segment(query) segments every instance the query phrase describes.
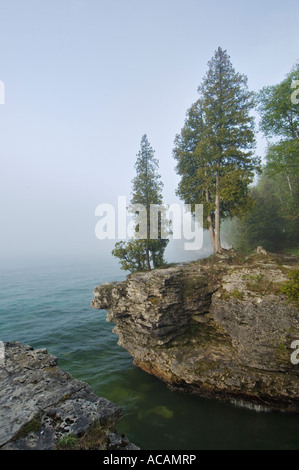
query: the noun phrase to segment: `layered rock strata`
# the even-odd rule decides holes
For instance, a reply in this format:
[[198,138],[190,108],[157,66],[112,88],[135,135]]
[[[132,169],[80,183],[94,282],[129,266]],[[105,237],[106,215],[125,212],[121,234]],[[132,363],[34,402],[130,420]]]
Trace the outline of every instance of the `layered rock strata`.
[[203,396],[250,402],[266,409],[295,412],[299,412],[299,366],[291,362],[293,340],[299,340],[299,311],[297,305],[289,302],[285,295],[281,294],[281,287],[288,279],[287,273],[299,267],[297,259],[258,255],[244,258],[231,254],[215,256],[203,261],[179,265],[144,273],[136,273],[128,276],[126,281],[101,285],[94,289],[93,308],[109,310],[107,320],[115,324],[114,332],[119,336],[118,344],[123,347],[133,356],[135,365],[164,380],[172,387]]
[[121,408],[105,399],[97,396],[87,384],[76,380],[69,374],[58,367],[58,360],[44,349],[35,350],[31,347],[20,343],[2,343],[2,348],[4,352],[0,365],[0,450],[48,450],[66,448],[101,450],[120,449],[128,450],[137,448],[126,439],[115,431],[115,427],[121,418],[123,413]]

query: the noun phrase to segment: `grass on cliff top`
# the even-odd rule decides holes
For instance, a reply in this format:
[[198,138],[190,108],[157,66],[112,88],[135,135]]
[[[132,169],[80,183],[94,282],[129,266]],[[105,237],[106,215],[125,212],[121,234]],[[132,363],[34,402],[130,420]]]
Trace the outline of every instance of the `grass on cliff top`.
[[206,258],[200,259],[194,262],[204,266],[219,266],[219,264],[228,265],[226,266],[235,265],[247,265],[251,266],[255,264],[275,264],[279,266],[286,264],[295,265],[299,265],[299,248],[282,253],[274,253],[268,252],[267,255],[259,254],[256,252],[249,253],[234,251],[236,250],[223,250],[223,253],[219,254],[213,254]]
[[27,423],[22,426],[12,439],[12,441],[16,441],[20,439],[24,439],[32,432],[38,431],[41,426],[41,420],[39,415],[35,417]]
[[82,436],[79,437],[72,434],[68,434],[61,438],[57,445],[56,450],[93,450],[97,449],[100,450],[105,450],[107,445],[106,439],[108,430],[103,427],[96,421]]
[[206,258],[201,259],[197,261],[201,266],[210,267],[215,267],[220,268],[221,266],[242,265],[248,264],[252,265],[257,259],[261,255],[238,252],[231,250],[225,250],[220,254],[213,254]]
[[294,302],[299,306],[299,269],[292,269],[288,274],[288,280],[281,288],[281,292],[287,295],[289,301]]

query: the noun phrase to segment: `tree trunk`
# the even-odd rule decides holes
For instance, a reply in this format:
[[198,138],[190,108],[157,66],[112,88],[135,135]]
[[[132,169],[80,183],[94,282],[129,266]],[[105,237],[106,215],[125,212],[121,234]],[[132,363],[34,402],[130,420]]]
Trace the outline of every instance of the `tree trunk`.
[[[212,243],[213,252],[216,253],[215,235],[215,233],[212,223],[209,222],[209,229],[211,241]],[[209,215],[208,220],[209,221],[209,219],[211,216],[210,217]]]
[[146,258],[147,270],[151,271],[149,270],[151,270],[150,259],[149,252],[149,248],[150,247],[146,246]]
[[157,266],[156,263],[156,256],[155,251],[156,250],[152,249],[152,257],[153,267],[155,270]]
[[[215,241],[215,232],[214,230],[212,216],[210,212],[207,217],[208,224],[210,235],[213,250],[214,254],[216,252]],[[206,199],[207,203],[210,203],[209,192],[208,188],[206,191]]]
[[150,259],[150,251],[149,247],[150,241],[150,205],[147,201],[147,207],[146,205],[147,211],[147,237],[145,251],[146,256],[146,260],[147,270],[149,271],[151,270]]
[[293,197],[293,193],[291,184],[289,175],[287,175],[287,179],[290,191],[291,196]]
[[210,235],[213,250],[214,254],[216,252],[215,241],[215,234],[212,219],[212,217],[210,213],[207,218],[208,224]]
[[215,253],[219,253],[223,250],[221,248],[220,231],[220,200],[219,187],[220,179],[219,172],[216,177],[216,187],[215,208]]

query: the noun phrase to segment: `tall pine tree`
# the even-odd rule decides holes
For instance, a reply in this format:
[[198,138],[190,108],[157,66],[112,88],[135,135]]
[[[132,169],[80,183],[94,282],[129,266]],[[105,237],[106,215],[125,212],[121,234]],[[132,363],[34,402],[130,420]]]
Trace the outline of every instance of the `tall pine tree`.
[[176,136],[173,154],[177,162],[176,171],[182,177],[176,194],[188,204],[204,204],[204,226],[209,229],[214,253],[221,252],[220,229],[221,220],[244,212],[250,207],[249,186],[253,180],[255,171],[260,169],[260,160],[253,157],[253,151],[255,146],[254,121],[250,113],[254,106],[253,94],[248,91],[246,77],[235,72],[226,51],[219,47],[208,65],[208,71],[198,89],[199,99],[188,111],[184,126],[180,134]]
[[[137,160],[135,165],[136,175],[132,182],[132,192],[131,205],[142,205],[146,210],[146,220],[144,221],[146,228],[146,236],[142,239],[133,239],[126,243],[120,242],[116,244],[112,254],[120,259],[122,269],[128,270],[132,272],[149,270],[162,266],[164,263],[164,252],[167,246],[169,239],[162,239],[162,220],[161,213],[157,214],[158,220],[158,237],[155,239],[151,238],[151,205],[161,206],[163,202],[162,194],[163,184],[158,173],[158,161],[154,156],[154,151],[151,146],[146,135],[142,137],[140,150],[137,156]],[[139,229],[139,225],[136,221],[136,233]]]

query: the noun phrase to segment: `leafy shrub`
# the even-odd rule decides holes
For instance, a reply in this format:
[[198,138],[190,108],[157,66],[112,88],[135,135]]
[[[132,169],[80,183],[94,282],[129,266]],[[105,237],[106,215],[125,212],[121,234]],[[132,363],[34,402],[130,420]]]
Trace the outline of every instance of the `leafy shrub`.
[[286,294],[288,297],[290,301],[294,301],[299,304],[299,270],[297,269],[292,269],[288,274],[289,279],[281,288],[281,292]]
[[79,439],[75,436],[71,434],[68,434],[61,438],[61,439],[58,444],[58,448],[61,449],[72,449],[77,446],[78,440]]

